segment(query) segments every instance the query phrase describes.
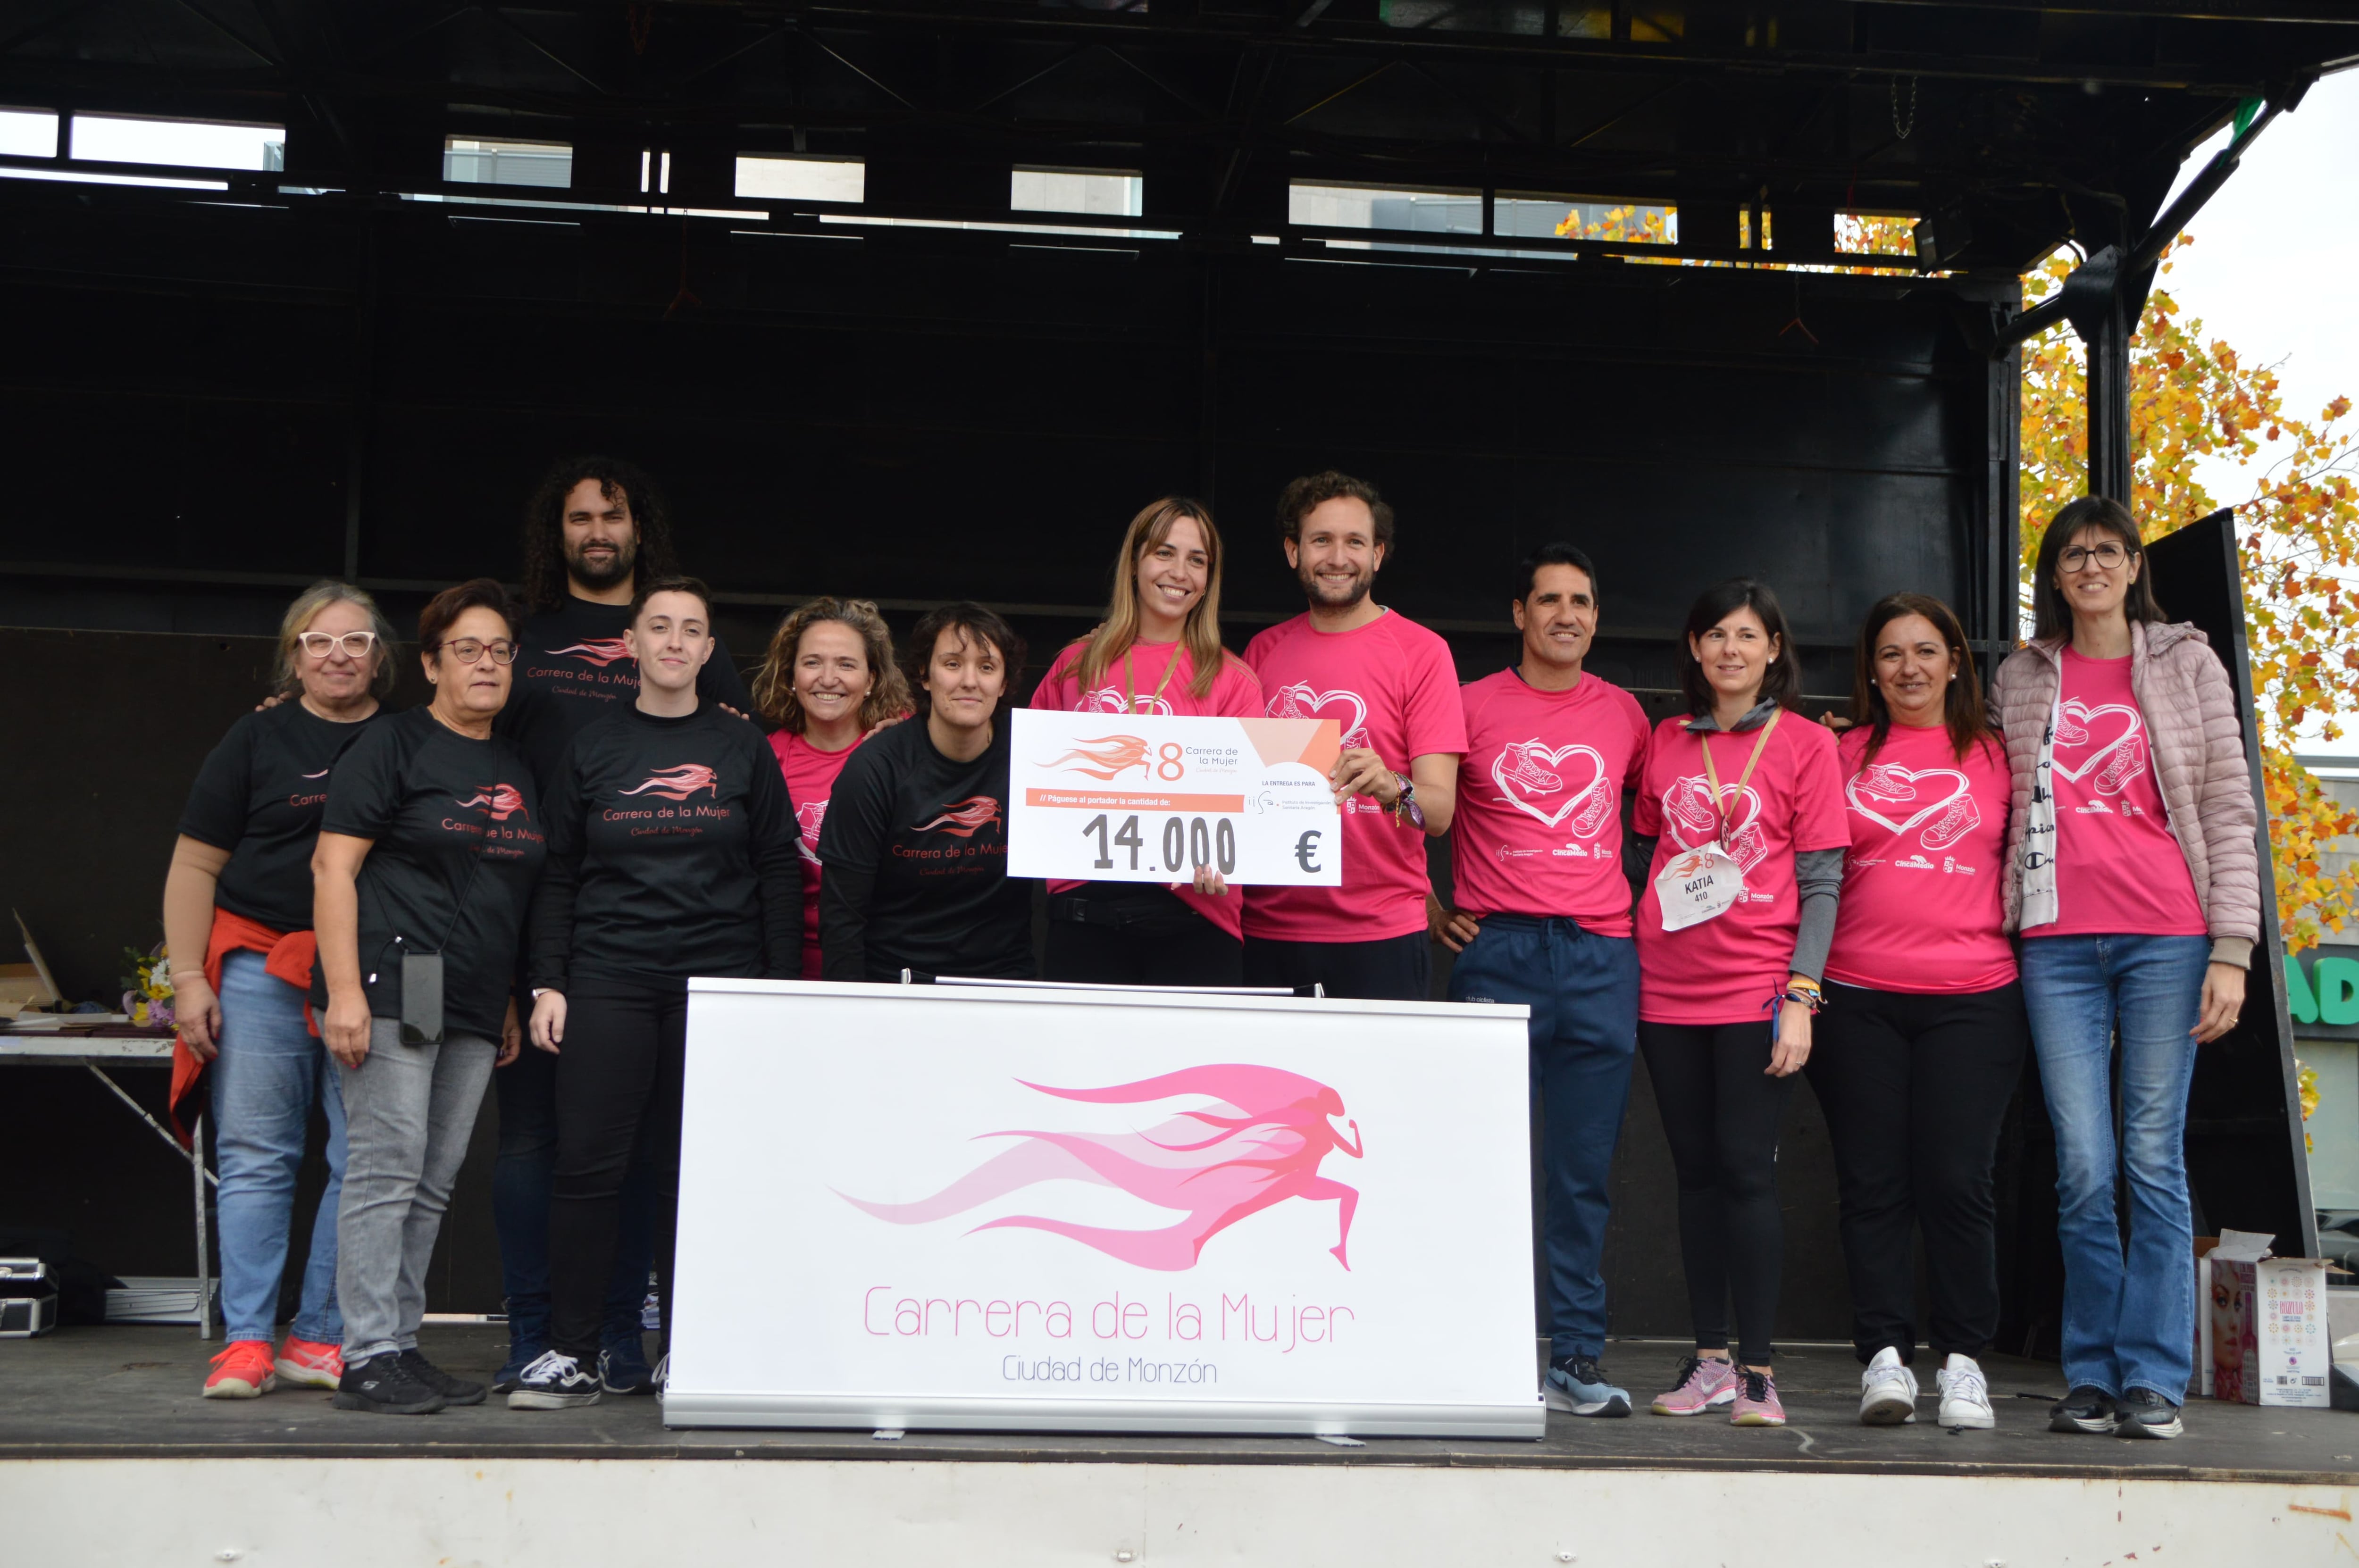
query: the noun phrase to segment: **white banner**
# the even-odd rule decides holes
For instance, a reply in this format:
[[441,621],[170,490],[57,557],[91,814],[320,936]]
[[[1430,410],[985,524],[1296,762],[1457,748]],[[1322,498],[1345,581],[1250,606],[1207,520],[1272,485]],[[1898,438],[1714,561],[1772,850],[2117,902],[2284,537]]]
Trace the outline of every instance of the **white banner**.
[[1335,720],[1116,715],[1018,709],[1013,715],[1007,871],[1010,876],[1168,883],[1190,879],[1198,864],[1212,866],[1234,885],[1340,886],[1342,872],[1340,819],[1328,774],[1341,752]]
[[1232,993],[697,979],[691,983],[674,1333],[664,1418],[669,1425],[1540,1435],[1545,1422],[1534,1361],[1525,1007],[1321,1000]]

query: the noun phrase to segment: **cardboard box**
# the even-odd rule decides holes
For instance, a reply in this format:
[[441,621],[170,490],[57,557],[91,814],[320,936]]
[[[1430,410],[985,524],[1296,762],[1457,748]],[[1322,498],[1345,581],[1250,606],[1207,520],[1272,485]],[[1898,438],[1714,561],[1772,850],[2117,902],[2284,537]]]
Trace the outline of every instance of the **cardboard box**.
[[2268,1406],[2329,1408],[2332,1400],[2326,1263],[2323,1260],[2267,1258],[2265,1246],[2236,1247],[2225,1236],[2199,1269],[2199,1279],[2209,1277],[2201,1325],[2208,1344],[2208,1393],[2220,1400]]

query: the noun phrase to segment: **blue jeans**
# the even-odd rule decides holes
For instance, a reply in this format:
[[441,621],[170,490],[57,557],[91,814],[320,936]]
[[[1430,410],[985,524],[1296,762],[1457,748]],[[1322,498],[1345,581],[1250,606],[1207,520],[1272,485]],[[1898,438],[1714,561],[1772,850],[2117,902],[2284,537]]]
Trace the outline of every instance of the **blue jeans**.
[[[2193,1037],[2211,946],[2204,936],[2104,935],[2028,937],[2020,946],[2023,987],[2058,1157],[2059,1233],[2066,1265],[2061,1364],[2069,1387],[2093,1386],[2115,1396],[2138,1387],[2183,1403],[2192,1369],[2193,1287],[2190,1206],[2183,1155],[2188,1101],[2197,1048]],[[2114,1196],[2117,1160],[2129,1182],[2129,1235],[2125,1255]],[[2110,1082],[2117,1033],[2120,1074],[2119,1137]]]
[[293,1336],[316,1343],[341,1344],[342,1325],[335,1292],[339,1206],[346,1157],[346,1127],[341,1094],[321,1090],[331,1064],[321,1041],[306,1030],[302,991],[266,973],[264,955],[241,950],[226,955],[222,967],[220,1052],[209,1073],[219,1181],[217,1202],[222,1281],[220,1301],[227,1341],[274,1339],[299,1171],[304,1156],[310,1108],[319,1102],[326,1113],[328,1182],[313,1222]]
[[1639,967],[1635,939],[1588,933],[1570,919],[1492,914],[1452,967],[1450,1000],[1529,1005],[1529,1093],[1538,1119],[1539,1206],[1552,1357],[1601,1355],[1608,1320],[1601,1258],[1610,1207],[1610,1171],[1625,1111],[1636,1046]]
[[[501,1253],[505,1301],[512,1340],[546,1343],[551,1325],[549,1219],[558,1146],[557,1055],[536,1049],[528,1041],[516,1062],[494,1074],[500,1121],[492,1191],[494,1219]],[[606,1295],[603,1338],[609,1344],[637,1335],[655,1251],[658,1198],[651,1171],[636,1163],[625,1181],[614,1271]]]

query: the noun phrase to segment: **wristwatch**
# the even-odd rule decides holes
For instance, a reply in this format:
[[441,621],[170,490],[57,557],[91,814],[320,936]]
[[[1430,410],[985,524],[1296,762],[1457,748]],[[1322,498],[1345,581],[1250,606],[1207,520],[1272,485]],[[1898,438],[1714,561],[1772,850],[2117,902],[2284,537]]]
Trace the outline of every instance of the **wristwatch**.
[[1398,796],[1393,811],[1397,825],[1404,824],[1413,826],[1421,832],[1426,828],[1426,819],[1421,808],[1415,800],[1413,782],[1408,775],[1396,772],[1394,775],[1398,790]]

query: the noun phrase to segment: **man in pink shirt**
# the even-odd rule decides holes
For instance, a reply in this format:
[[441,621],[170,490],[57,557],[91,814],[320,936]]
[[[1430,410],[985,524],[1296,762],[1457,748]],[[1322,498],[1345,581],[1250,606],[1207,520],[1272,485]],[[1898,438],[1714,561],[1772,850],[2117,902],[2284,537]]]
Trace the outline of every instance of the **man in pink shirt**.
[[1305,844],[1305,854],[1342,854],[1340,887],[1252,888],[1244,906],[1245,978],[1251,986],[1321,987],[1328,997],[1426,1000],[1430,986],[1425,843],[1450,827],[1464,729],[1452,656],[1441,637],[1371,601],[1371,585],[1394,546],[1394,515],[1373,484],[1331,470],[1293,481],[1278,499],[1277,521],[1285,553],[1307,596],[1307,613],[1257,634],[1244,656],[1259,678],[1268,716],[1337,719],[1343,749],[1332,775],[1342,816],[1340,845]]
[[1544,546],[1519,566],[1513,615],[1523,640],[1521,663],[1462,688],[1468,750],[1461,767],[1452,853],[1454,912],[1431,904],[1434,935],[1460,953],[1450,979],[1451,1000],[1528,1004],[1531,1093],[1538,1109],[1551,1360],[1543,1389],[1549,1407],[1585,1416],[1626,1416],[1631,1401],[1599,1365],[1608,1319],[1601,1261],[1609,1208],[1610,1171],[1625,1112],[1636,1045],[1639,982],[1630,888],[1622,861],[1624,796],[1641,779],[1651,727],[1632,696],[1582,668],[1599,619],[1595,568],[1583,552],[1566,544]]

